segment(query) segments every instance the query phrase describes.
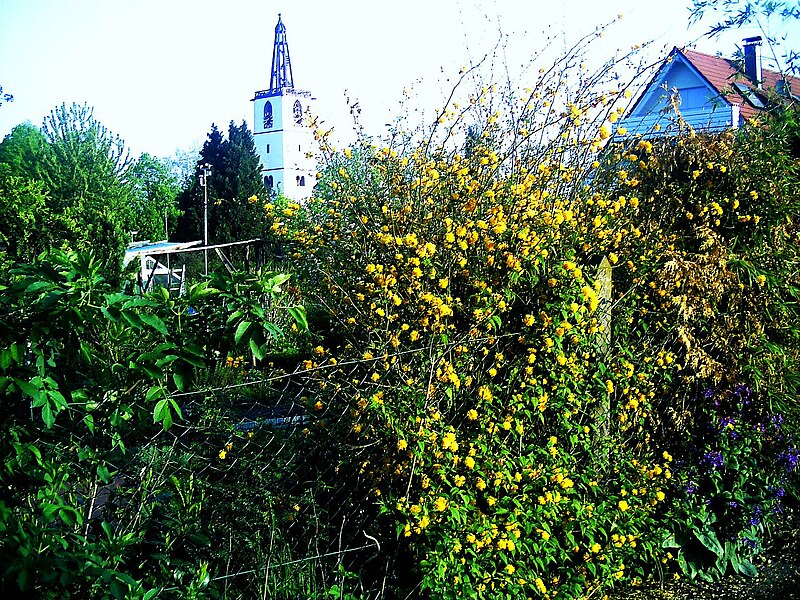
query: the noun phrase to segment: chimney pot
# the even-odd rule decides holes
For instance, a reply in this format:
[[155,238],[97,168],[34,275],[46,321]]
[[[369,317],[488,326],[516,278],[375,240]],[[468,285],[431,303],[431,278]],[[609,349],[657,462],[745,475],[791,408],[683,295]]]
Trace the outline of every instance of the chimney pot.
[[762,39],[759,35],[754,37],[744,38],[744,45],[745,74],[751,81],[754,85],[759,86],[762,82],[762,65],[760,49]]

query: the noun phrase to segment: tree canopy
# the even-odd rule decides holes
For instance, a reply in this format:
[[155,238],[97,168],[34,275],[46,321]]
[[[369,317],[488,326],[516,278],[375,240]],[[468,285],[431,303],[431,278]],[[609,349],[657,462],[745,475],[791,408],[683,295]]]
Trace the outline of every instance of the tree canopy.
[[53,246],[82,250],[93,249],[112,273],[119,273],[123,251],[131,231],[137,231],[141,237],[163,238],[164,214],[171,212],[178,185],[164,164],[148,155],[132,160],[124,141],[96,120],[91,106],[74,104],[57,107],[46,117],[40,129],[28,123],[18,125],[0,144],[0,221],[4,226],[1,242],[9,260],[31,260],[39,253]]

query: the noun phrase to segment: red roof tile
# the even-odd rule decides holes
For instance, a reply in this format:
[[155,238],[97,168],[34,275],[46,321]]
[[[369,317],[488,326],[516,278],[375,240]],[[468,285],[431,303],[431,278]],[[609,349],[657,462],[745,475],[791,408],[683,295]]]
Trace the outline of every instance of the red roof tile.
[[[778,82],[783,76],[771,70],[762,69],[762,85],[755,88],[733,60],[709,55],[688,49],[678,49],[713,86],[732,104],[740,106],[740,113],[743,118],[747,119],[756,115],[762,110],[753,106],[732,84],[737,83],[744,84],[763,99],[764,91],[766,90],[774,93]],[[800,78],[789,76],[784,77],[790,83],[792,94],[800,94]]]

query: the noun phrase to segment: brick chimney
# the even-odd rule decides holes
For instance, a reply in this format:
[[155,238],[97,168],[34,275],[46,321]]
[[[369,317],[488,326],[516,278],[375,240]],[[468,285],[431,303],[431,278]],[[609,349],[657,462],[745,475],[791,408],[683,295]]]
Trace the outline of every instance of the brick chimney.
[[760,86],[763,80],[762,75],[762,66],[760,48],[762,40],[761,36],[757,36],[744,39],[744,67],[745,74],[755,86]]

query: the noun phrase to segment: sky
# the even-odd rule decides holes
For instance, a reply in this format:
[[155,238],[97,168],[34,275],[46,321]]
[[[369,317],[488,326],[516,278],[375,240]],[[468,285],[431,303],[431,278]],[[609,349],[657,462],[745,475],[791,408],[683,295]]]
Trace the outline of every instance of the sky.
[[[268,88],[275,26],[280,12],[287,30],[295,87],[312,92],[320,117],[343,144],[353,137],[347,97],[361,108],[361,120],[368,133],[379,137],[400,112],[404,90],[410,90],[414,105],[432,110],[440,104],[458,70],[497,48],[512,77],[522,85],[532,71],[522,67],[533,61],[546,63],[549,55],[540,53],[550,37],[557,50],[622,14],[593,48],[598,58],[652,40],[647,50],[655,60],[674,47],[696,42],[705,28],[688,26],[689,0],[406,0],[397,3],[372,0],[13,0],[0,0],[0,86],[15,99],[0,106],[0,137],[9,133],[16,124],[28,121],[38,126],[54,107],[74,102],[94,107],[94,116],[127,143],[135,157],[144,151],[161,158],[202,144],[213,123],[225,131],[230,120],[253,127],[252,99],[256,91]],[[731,55],[739,39],[759,33],[744,29],[719,40],[699,40],[697,50]]]

